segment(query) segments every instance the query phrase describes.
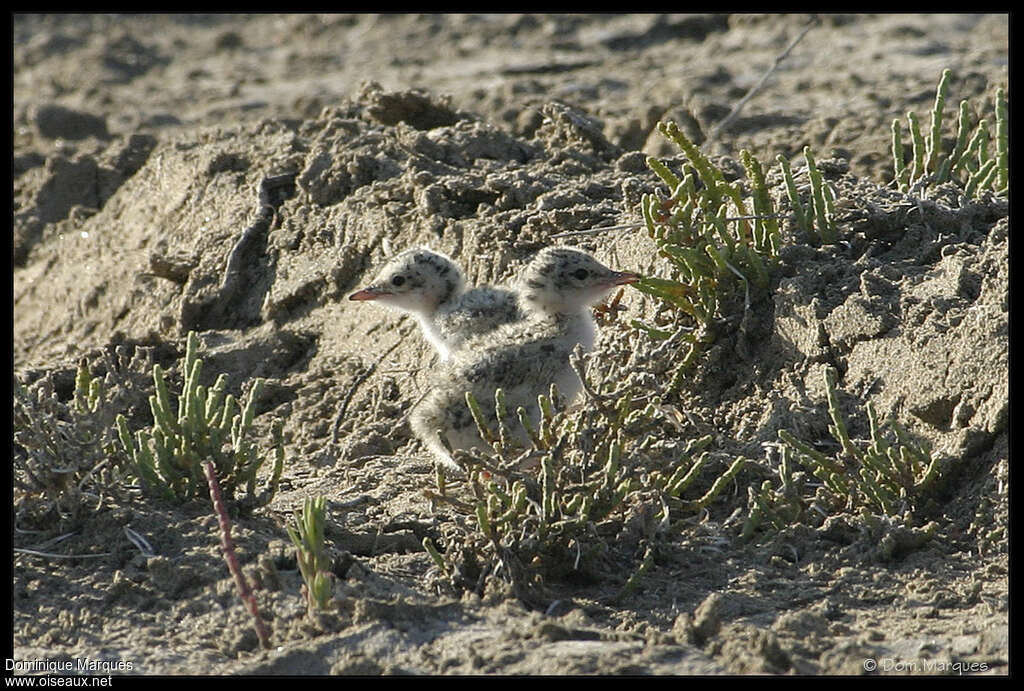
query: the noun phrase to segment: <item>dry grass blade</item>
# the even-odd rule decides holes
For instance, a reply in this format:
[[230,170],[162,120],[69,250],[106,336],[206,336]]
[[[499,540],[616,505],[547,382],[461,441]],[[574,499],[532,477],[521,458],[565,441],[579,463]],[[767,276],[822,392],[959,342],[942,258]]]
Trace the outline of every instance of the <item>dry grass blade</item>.
[[775,59],[770,67],[748,91],[734,106],[730,112],[711,131],[701,148],[707,148],[738,116],[749,100],[761,90],[768,79],[772,75],[811,29],[821,23],[817,15],[812,15],[810,20],[801,31]]

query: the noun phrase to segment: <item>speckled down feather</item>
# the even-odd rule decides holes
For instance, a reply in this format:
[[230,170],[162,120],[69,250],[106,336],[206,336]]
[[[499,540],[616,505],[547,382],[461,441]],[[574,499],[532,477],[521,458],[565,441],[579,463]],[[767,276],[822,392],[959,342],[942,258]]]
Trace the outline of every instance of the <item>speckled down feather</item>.
[[[507,415],[504,424],[525,444],[529,441],[518,420],[517,409],[522,406],[533,425],[539,424],[538,394],[548,392],[553,382],[567,400],[573,400],[581,388],[578,377],[568,364],[570,355],[579,339],[572,335],[588,329],[581,315],[534,319],[511,327],[504,327],[485,339],[471,339],[456,359],[440,372],[435,386],[414,411],[411,420],[413,431],[442,461],[449,462],[449,457],[437,440],[437,431],[441,431],[452,449],[486,448],[465,399],[467,390],[473,394],[492,429],[497,430],[494,396],[499,387],[505,394]],[[522,340],[508,340],[515,336]]]
[[434,319],[436,329],[444,343],[453,351],[458,350],[467,340],[476,336],[485,335],[504,325],[521,321],[524,316],[520,308],[517,294],[511,290],[499,287],[481,286],[464,292],[455,299],[439,308]]
[[569,248],[550,248],[538,254],[522,274],[520,300],[526,319],[499,327],[485,337],[470,337],[445,369],[439,372],[434,387],[412,413],[411,422],[413,430],[438,460],[448,465],[456,465],[441,439],[453,450],[485,446],[465,400],[467,390],[473,394],[492,429],[497,425],[494,398],[497,388],[503,389],[507,407],[505,425],[525,444],[528,440],[518,420],[517,409],[523,407],[534,426],[539,422],[538,394],[549,392],[552,382],[570,403],[578,394],[583,385],[569,363],[569,356],[578,344],[588,351],[595,342],[596,326],[588,307],[602,298],[613,286],[637,280],[636,274],[612,271],[585,253]]
[[462,271],[454,261],[444,255],[425,248],[413,248],[402,252],[389,260],[378,272],[369,286],[350,295],[350,300],[372,300],[389,307],[412,314],[419,321],[423,335],[445,361],[467,338],[488,333],[501,325],[516,322],[523,318],[516,293],[507,289],[481,285],[465,292]]

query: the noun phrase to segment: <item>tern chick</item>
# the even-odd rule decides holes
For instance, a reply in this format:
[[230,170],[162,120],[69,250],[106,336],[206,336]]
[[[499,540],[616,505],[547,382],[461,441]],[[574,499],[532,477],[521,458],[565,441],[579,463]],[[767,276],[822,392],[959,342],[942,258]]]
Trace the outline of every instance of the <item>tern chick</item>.
[[502,326],[486,337],[472,338],[441,374],[435,387],[414,410],[410,420],[413,430],[438,460],[449,466],[458,467],[448,450],[485,446],[465,399],[465,392],[471,392],[480,406],[487,424],[493,429],[497,422],[494,398],[496,389],[502,388],[506,401],[506,418],[503,422],[524,443],[529,443],[518,419],[517,408],[522,407],[533,424],[539,424],[540,414],[537,397],[548,392],[553,382],[571,404],[583,385],[569,363],[569,356],[578,344],[588,351],[594,346],[596,327],[590,308],[616,286],[635,282],[641,277],[636,274],[611,270],[586,253],[571,248],[557,247],[543,250],[526,267],[519,284],[520,302],[526,318],[519,322]]
[[385,263],[369,286],[350,295],[349,301],[375,301],[382,305],[412,314],[418,321],[424,336],[444,361],[468,339],[490,332],[500,326],[524,318],[515,293],[507,289],[483,285],[466,291],[462,270],[449,257],[425,248],[414,248],[403,251]]

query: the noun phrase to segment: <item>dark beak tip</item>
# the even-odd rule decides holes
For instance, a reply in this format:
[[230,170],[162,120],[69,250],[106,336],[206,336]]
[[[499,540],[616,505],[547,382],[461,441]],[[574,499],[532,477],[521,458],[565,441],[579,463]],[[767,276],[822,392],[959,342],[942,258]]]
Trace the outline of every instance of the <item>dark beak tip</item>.
[[367,301],[376,299],[379,296],[377,292],[368,288],[360,290],[349,295],[348,300],[353,301]]

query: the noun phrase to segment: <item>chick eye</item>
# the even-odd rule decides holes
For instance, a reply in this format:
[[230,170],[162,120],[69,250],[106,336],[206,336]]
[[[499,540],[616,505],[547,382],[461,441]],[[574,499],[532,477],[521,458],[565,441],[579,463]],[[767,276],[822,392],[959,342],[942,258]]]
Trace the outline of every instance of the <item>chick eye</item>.
[[585,269],[580,269],[576,270],[573,274],[576,279],[582,280],[588,278],[589,272]]
[[398,287],[402,286],[405,282],[405,276],[399,275],[392,278],[391,282],[393,286]]

